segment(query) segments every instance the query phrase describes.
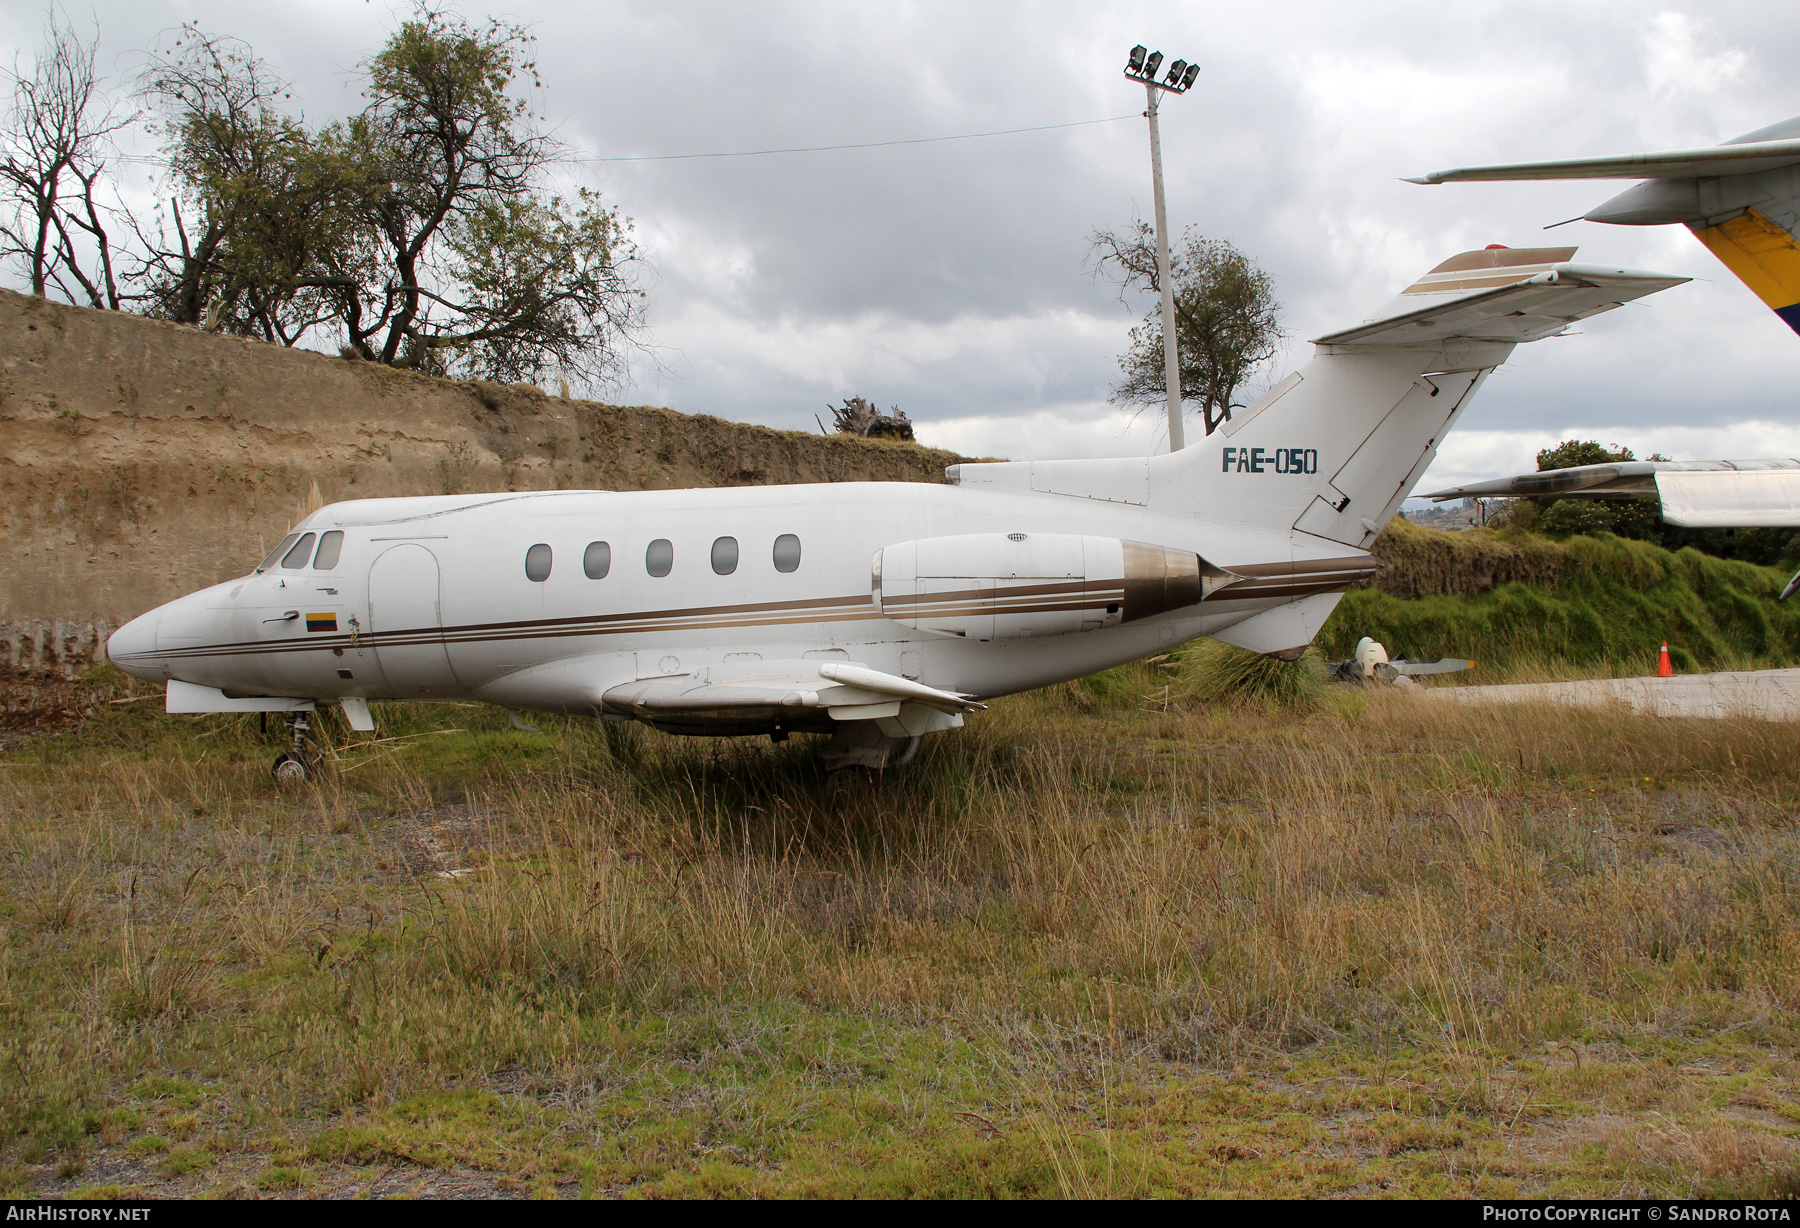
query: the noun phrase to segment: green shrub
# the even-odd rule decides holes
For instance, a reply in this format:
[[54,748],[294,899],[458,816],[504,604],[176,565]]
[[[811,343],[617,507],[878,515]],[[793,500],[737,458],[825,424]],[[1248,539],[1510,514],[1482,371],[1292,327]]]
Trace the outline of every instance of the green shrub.
[[1788,578],[1784,571],[1613,536],[1575,536],[1560,544],[1531,534],[1436,533],[1397,521],[1374,547],[1384,571],[1374,584],[1349,591],[1317,640],[1326,657],[1347,657],[1363,634],[1384,643],[1390,655],[1470,657],[1483,666],[1554,661],[1589,667],[1608,663],[1626,672],[1649,672],[1665,639],[1678,668],[1778,667],[1800,663],[1800,602],[1780,603],[1774,600]]
[[1170,687],[1172,698],[1211,704],[1242,702],[1269,704],[1292,708],[1306,707],[1318,701],[1325,686],[1317,652],[1311,650],[1298,660],[1287,661],[1253,652],[1215,640],[1202,640],[1183,650],[1179,657],[1180,669]]

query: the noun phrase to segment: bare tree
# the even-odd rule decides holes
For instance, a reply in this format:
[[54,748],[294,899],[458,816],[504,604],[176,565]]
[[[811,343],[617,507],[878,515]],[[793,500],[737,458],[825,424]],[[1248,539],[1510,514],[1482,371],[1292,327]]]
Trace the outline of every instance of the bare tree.
[[10,122],[0,138],[0,181],[11,209],[0,225],[0,256],[20,264],[35,295],[43,296],[53,288],[69,301],[117,311],[121,305],[110,220],[121,216],[116,204],[102,203],[101,193],[111,188],[107,159],[112,136],[136,118],[105,97],[94,69],[96,37],[85,41],[52,9],[46,25],[46,45],[27,74],[16,64],[8,74],[12,87]]
[[[1272,278],[1227,241],[1201,237],[1190,229],[1169,253],[1176,315],[1180,398],[1199,407],[1208,436],[1231,417],[1234,393],[1256,369],[1275,355],[1285,337]],[[1118,281],[1122,303],[1135,291],[1160,296],[1154,229],[1140,219],[1123,235],[1104,230],[1092,234],[1091,257],[1097,271]],[[1166,398],[1160,301],[1131,332],[1131,347],[1118,361],[1124,377],[1114,391],[1115,401],[1143,406],[1162,404]]]

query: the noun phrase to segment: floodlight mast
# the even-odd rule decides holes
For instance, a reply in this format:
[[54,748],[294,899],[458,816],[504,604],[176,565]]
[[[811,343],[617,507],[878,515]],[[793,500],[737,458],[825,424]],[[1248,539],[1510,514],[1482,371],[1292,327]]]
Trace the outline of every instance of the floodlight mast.
[[1160,289],[1169,444],[1171,453],[1184,447],[1173,287],[1171,278],[1158,118],[1158,108],[1161,92],[1186,93],[1197,77],[1200,65],[1176,59],[1161,82],[1156,78],[1163,59],[1162,51],[1146,54],[1146,46],[1138,45],[1131,50],[1124,75],[1145,86],[1151,150],[1158,279]]

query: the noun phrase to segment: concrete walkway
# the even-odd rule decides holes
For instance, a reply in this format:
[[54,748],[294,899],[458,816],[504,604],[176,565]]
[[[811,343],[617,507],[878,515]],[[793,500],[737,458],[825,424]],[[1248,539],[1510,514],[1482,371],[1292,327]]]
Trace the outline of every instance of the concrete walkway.
[[1472,704],[1551,702],[1586,706],[1623,703],[1640,712],[1672,717],[1719,718],[1730,716],[1752,716],[1770,720],[1800,720],[1800,668],[1677,676],[1665,679],[1653,677],[1591,680],[1550,683],[1431,688],[1420,691],[1423,696]]

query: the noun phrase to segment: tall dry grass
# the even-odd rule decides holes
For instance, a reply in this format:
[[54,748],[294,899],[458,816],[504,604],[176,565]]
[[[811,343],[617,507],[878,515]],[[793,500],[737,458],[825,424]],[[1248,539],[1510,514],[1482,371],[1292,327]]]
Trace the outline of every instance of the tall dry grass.
[[[1313,1053],[1378,1064],[1402,1055],[1433,1072],[1419,1108],[1517,1121],[1543,1092],[1507,1071],[1546,1046],[1695,1044],[1726,1031],[1757,1045],[1791,1045],[1800,992],[1800,779],[1791,727],[1750,721],[1672,722],[1568,710],[1426,708],[1396,694],[1333,694],[1304,712],[1267,705],[1161,710],[1147,673],[1130,708],[1105,692],[1066,690],[1004,703],[965,732],[931,741],[911,767],[845,790],[828,787],[804,746],[684,742],[643,731],[556,724],[547,738],[523,739],[453,711],[466,733],[343,745],[339,772],[298,799],[275,794],[248,722],[172,751],[161,727],[46,751],[0,773],[7,1010],[0,1031],[0,1120],[25,1161],[81,1144],[149,1073],[205,1084],[233,1130],[253,1132],[517,1071],[588,1106],[643,1063],[787,1062],[796,1011],[945,1039],[980,1076],[924,1096],[990,1122],[993,1104],[1038,1123],[1044,1191],[1121,1193],[1161,1188],[1149,1153],[1114,1155],[1070,1115],[1071,1097],[1110,1104],[1119,1083]],[[1719,1172],[1764,1171],[1792,1149],[1765,1139]],[[737,1133],[776,1139],[785,1128],[715,1104]],[[806,1079],[871,1059],[807,1051]]]

